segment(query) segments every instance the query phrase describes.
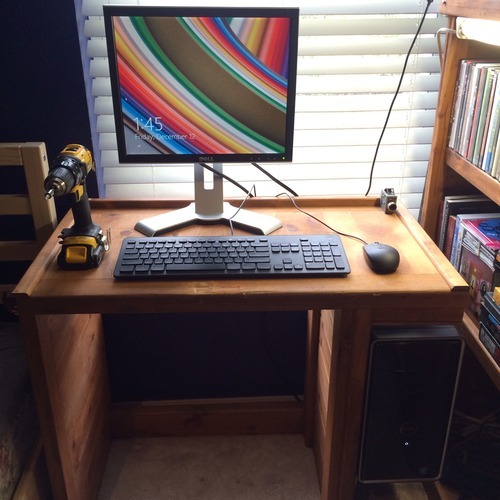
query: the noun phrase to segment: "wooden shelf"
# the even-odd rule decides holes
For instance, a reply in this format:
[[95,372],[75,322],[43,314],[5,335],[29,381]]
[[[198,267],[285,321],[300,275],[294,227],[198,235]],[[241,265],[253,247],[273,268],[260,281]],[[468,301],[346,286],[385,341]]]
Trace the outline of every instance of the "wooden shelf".
[[467,17],[481,19],[495,19],[500,20],[500,6],[497,0],[441,0],[440,12],[448,16]]
[[[463,158],[447,146],[460,61],[464,59],[490,58],[500,61],[500,47],[469,40],[459,39],[451,32],[447,38],[442,71],[442,77],[436,115],[431,155],[429,161],[426,186],[423,198],[420,222],[430,236],[435,239],[440,215],[440,204],[446,194],[468,194],[479,191],[500,205],[500,182]],[[496,0],[441,0],[440,13],[449,16],[449,28],[454,29],[456,24],[456,17],[466,17],[480,19],[500,20],[500,2]],[[496,386],[500,390],[500,369],[479,340],[477,323],[466,314],[464,318],[464,334],[472,351]]]
[[452,149],[447,149],[446,158],[447,165],[462,177],[496,203],[500,205],[500,182],[479,168],[470,163]]
[[482,343],[479,339],[478,326],[477,322],[466,312],[463,319],[463,326],[462,331],[468,345],[475,356],[495,385],[499,391],[500,389],[500,368],[493,359]]

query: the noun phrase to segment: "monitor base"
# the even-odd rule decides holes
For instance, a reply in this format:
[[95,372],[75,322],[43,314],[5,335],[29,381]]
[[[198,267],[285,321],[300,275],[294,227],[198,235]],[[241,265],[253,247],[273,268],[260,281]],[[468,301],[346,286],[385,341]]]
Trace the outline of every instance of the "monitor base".
[[223,205],[223,213],[213,216],[206,216],[196,213],[195,202],[186,207],[138,221],[135,226],[134,229],[147,236],[155,236],[184,227],[194,224],[230,224],[256,234],[267,235],[283,226],[282,222],[277,218],[248,210],[239,209],[226,202]]

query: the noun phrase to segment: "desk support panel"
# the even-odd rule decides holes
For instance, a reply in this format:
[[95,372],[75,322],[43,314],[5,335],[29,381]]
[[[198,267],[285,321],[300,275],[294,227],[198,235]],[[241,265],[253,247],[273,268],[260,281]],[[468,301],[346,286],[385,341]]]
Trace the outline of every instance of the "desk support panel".
[[[363,411],[364,389],[369,351],[369,342],[372,318],[371,310],[353,310],[333,311],[333,329],[328,391],[326,406],[326,428],[321,450],[315,450],[321,488],[321,500],[347,498],[352,498],[354,494]],[[315,443],[321,443],[323,436],[316,436]],[[318,426],[314,432],[322,432],[322,427]],[[323,314],[331,314],[331,311],[324,311]]]
[[28,350],[46,457],[54,498],[82,500],[90,498],[97,498],[110,446],[109,415],[109,393],[102,326],[100,315],[82,314],[78,315],[40,315],[23,320],[23,330],[30,346],[34,340],[38,340],[38,350]]

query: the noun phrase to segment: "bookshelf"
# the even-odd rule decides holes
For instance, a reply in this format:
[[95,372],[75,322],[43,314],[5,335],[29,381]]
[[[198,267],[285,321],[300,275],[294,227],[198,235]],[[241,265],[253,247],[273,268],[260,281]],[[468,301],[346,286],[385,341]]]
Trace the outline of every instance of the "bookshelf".
[[[455,91],[461,59],[494,59],[500,61],[500,47],[469,40],[460,39],[450,32],[446,38],[442,70],[442,76],[434,128],[434,132],[425,190],[423,198],[420,222],[423,227],[432,238],[436,238],[441,202],[446,195],[482,193],[500,206],[500,182],[465,159],[447,145],[453,112]],[[443,0],[439,11],[449,17],[448,28],[455,29],[457,17],[500,20],[500,2],[496,0]],[[477,322],[465,312],[464,319],[464,330],[470,348],[496,386],[500,391],[500,369],[479,340]]]

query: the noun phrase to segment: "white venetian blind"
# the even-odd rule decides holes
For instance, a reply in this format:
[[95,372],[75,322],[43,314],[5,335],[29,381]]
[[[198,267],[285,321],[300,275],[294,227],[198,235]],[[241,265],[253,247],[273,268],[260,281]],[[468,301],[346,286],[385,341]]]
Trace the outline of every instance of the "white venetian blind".
[[[299,51],[293,164],[261,164],[270,172],[302,195],[362,195],[366,193],[371,165],[387,113],[399,81],[405,58],[427,4],[427,0],[297,0],[293,1],[253,0],[251,6],[284,6],[300,8]],[[97,166],[100,196],[114,198],[193,198],[193,174],[191,165],[120,165],[118,161],[102,12],[102,3],[175,5],[169,1],[75,0],[77,18],[81,33],[82,56],[87,82],[89,110],[94,143],[93,148]],[[370,194],[378,194],[382,188],[392,187],[405,205],[417,216],[425,180],[440,76],[439,60],[435,34],[446,22],[437,12],[437,5],[432,5],[412,53],[404,79],[378,153]],[[258,196],[273,196],[284,191],[251,165],[225,164],[225,173],[249,188],[255,184]],[[182,5],[234,5],[235,1],[183,0]],[[229,197],[242,197],[243,193],[231,184],[225,183],[225,194]]]

